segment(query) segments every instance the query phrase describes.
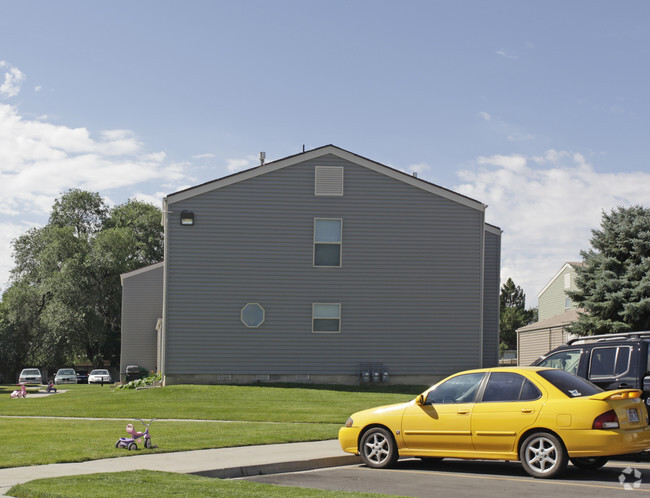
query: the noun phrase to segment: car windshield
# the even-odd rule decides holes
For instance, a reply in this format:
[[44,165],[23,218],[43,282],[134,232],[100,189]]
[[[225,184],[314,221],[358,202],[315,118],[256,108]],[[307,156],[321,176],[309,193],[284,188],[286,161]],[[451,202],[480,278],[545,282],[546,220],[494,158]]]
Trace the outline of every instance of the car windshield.
[[70,369],[62,369],[58,371],[59,376],[60,375],[76,375],[74,370]]
[[40,375],[40,371],[36,369],[26,369],[21,373],[24,375]]
[[108,375],[108,371],[106,370],[93,370],[91,373],[91,375]]
[[604,391],[601,388],[582,378],[562,370],[555,369],[537,371],[537,374],[549,382],[566,395],[572,398],[577,397],[590,396]]

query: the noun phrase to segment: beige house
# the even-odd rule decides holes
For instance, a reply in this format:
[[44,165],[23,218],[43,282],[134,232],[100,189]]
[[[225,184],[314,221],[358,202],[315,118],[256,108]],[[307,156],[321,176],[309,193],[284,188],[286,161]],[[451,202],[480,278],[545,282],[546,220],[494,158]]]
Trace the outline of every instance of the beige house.
[[530,324],[517,330],[517,363],[521,366],[529,365],[539,357],[554,348],[562,344],[572,337],[566,331],[567,326],[578,319],[579,310],[565,292],[577,290],[576,281],[577,273],[576,269],[584,264],[580,262],[569,262],[564,265],[538,294],[538,322]]

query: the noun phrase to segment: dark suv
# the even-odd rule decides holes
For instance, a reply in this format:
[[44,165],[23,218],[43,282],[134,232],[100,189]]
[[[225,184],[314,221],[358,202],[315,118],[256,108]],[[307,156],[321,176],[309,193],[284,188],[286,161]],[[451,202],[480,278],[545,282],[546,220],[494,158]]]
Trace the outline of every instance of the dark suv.
[[532,365],[559,368],[575,374],[588,380],[606,390],[625,388],[642,389],[646,404],[650,405],[650,331],[587,336],[573,339],[536,360]]

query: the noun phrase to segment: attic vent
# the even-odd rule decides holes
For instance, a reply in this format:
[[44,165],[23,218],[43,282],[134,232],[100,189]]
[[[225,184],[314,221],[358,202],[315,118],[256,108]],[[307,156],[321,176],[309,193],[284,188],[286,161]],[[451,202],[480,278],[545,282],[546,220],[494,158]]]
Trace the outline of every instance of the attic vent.
[[315,195],[320,196],[343,196],[343,167],[337,167],[315,166]]

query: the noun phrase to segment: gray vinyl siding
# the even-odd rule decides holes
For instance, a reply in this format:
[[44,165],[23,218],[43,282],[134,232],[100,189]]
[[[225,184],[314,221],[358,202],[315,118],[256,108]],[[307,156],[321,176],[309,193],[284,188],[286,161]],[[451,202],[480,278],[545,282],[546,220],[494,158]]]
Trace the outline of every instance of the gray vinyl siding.
[[498,365],[499,342],[499,317],[500,267],[501,236],[486,230],[485,235],[485,262],[483,328],[483,367],[490,367]]
[[150,267],[123,275],[122,282],[121,358],[120,373],[124,374],[127,365],[139,365],[150,371],[157,370],[157,336],[156,327],[158,319],[162,316],[163,288],[163,264],[159,263]]
[[[329,154],[174,203],[170,195],[167,264],[166,374],[357,374],[360,363],[383,363],[391,375],[441,375],[480,365],[483,213]],[[313,232],[314,218],[342,218],[342,268],[313,268]],[[314,166],[344,166],[344,197],[314,196]],[[341,303],[341,333],[312,333],[312,303]],[[240,321],[240,309],[247,303],[258,303],[265,308],[266,320],[258,329],[246,328]],[[195,226],[180,226],[178,218],[182,209],[195,212]]]

